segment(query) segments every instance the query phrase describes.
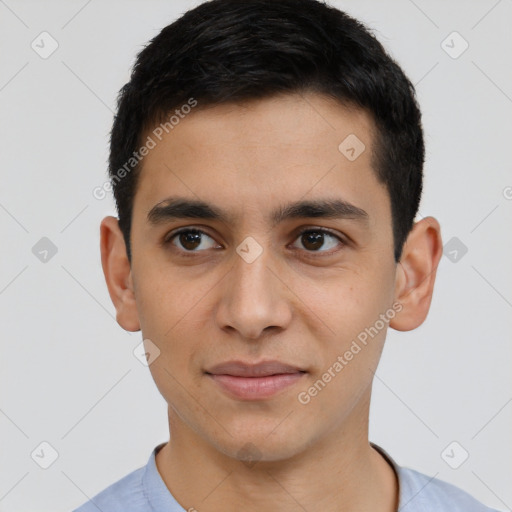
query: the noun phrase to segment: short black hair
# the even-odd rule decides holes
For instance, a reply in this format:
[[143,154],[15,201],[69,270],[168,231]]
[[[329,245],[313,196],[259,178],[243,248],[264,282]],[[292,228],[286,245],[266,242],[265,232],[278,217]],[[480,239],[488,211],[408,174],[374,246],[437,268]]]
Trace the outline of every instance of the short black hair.
[[128,257],[131,263],[130,234],[133,205],[140,168],[137,151],[144,143],[142,138],[147,129],[163,122],[176,108],[196,102],[200,107],[268,98],[277,94],[314,92],[333,98],[345,105],[355,106],[368,112],[375,126],[372,166],[378,179],[388,190],[391,203],[395,261],[399,262],[404,243],[413,225],[422,192],[424,149],[420,110],[416,100],[414,87],[402,70],[366,26],[345,13],[318,0],[210,0],[188,11],[153,38],[138,55],[129,82],[120,89],[110,140],[109,174]]

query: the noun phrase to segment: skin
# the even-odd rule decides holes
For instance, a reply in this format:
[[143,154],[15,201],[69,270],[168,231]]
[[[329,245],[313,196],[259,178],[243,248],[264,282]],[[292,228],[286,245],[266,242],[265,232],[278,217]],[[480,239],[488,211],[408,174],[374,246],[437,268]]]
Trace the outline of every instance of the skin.
[[[372,381],[383,349],[388,324],[305,406],[296,396],[314,384],[350,347],[353,340],[395,304],[402,306],[388,325],[403,332],[417,328],[427,317],[442,246],[439,222],[430,216],[416,222],[407,240],[399,264],[394,262],[390,199],[387,190],[377,180],[371,165],[373,122],[363,110],[347,108],[327,98],[313,93],[302,96],[292,94],[254,101],[193,110],[145,156],[133,208],[131,267],[116,217],[106,217],[101,224],[102,265],[119,324],[127,331],[139,331],[161,351],[149,368],[159,390],[167,402],[171,439],[156,455],[157,468],[170,491],[185,509],[194,508],[200,512],[281,510],[390,512],[397,509],[398,493],[395,471],[368,442],[368,422]],[[224,393],[203,371],[213,365],[233,359],[256,362],[272,358],[307,370],[299,382],[267,399],[255,401],[237,400]],[[367,211],[368,221],[320,218],[290,219],[273,227],[266,217],[270,211],[293,200],[339,197]],[[227,223],[204,219],[179,219],[151,227],[146,218],[150,208],[171,195],[202,200],[226,209],[234,217]],[[178,236],[167,247],[160,242],[176,228],[193,227],[204,231],[201,246],[188,259]],[[327,236],[318,250],[296,232],[302,227],[329,229],[348,243]],[[355,161],[349,161],[337,148],[349,134],[355,134],[367,147]],[[249,264],[235,250],[248,235],[256,239],[264,252]],[[250,450],[257,460],[251,464],[243,459]]]

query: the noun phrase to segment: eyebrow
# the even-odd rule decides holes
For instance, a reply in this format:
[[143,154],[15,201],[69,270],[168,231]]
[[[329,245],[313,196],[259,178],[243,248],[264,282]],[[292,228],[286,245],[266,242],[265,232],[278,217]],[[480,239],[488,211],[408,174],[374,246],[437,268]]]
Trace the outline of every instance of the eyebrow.
[[[350,219],[368,224],[369,216],[366,211],[342,199],[319,199],[299,201],[279,207],[270,214],[269,218],[273,226],[290,219],[307,218]],[[230,223],[234,220],[235,216],[220,208],[203,201],[177,197],[171,197],[157,203],[148,213],[147,220],[151,225],[158,225],[175,219],[204,219],[215,220],[225,223]]]

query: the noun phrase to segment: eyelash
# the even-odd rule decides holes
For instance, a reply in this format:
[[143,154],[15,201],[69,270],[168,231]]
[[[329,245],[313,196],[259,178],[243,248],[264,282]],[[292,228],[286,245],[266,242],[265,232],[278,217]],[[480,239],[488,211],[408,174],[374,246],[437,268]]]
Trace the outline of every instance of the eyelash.
[[[343,248],[347,243],[344,239],[326,228],[315,228],[307,227],[309,228],[304,228],[296,234],[295,240],[306,234],[313,233],[320,233],[331,237],[337,239]],[[200,229],[187,227],[188,228],[181,228],[168,234],[163,240],[162,245],[165,246],[173,245],[172,242],[177,236],[183,233],[188,233],[203,234],[213,239],[208,233]],[[332,255],[341,249],[326,251],[310,251],[303,249],[309,254],[323,257]],[[189,251],[180,249],[175,246],[172,248],[179,252],[186,257],[193,257],[194,255],[204,251]]]

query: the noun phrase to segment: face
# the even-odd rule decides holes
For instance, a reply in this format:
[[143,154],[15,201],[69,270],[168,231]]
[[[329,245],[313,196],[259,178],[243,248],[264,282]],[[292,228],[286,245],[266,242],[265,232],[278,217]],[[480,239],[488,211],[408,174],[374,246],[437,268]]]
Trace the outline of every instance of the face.
[[[135,298],[137,319],[149,352],[159,353],[149,369],[169,408],[171,424],[194,433],[204,443],[231,457],[241,457],[244,447],[253,446],[263,461],[289,458],[345,426],[362,423],[373,375],[379,360],[395,298],[397,268],[394,260],[390,201],[386,188],[377,181],[372,165],[372,121],[362,110],[349,110],[321,95],[283,96],[236,105],[231,104],[193,111],[162,138],[144,159],[133,208],[131,281]],[[200,201],[194,208],[184,208],[186,201]]]

